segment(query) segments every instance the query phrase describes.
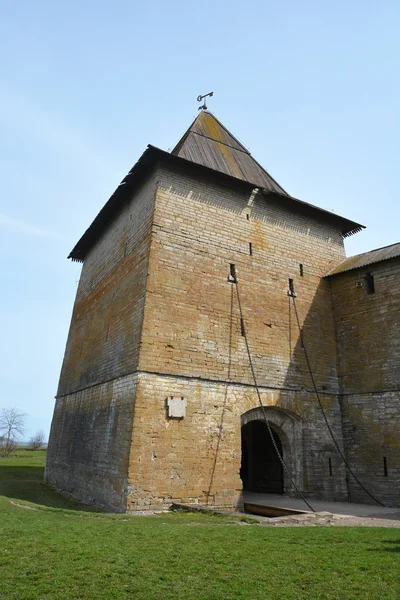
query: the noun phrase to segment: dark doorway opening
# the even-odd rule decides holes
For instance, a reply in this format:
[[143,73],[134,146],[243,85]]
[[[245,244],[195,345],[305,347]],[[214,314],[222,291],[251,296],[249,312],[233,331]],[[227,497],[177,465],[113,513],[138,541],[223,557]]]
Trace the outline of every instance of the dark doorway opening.
[[[242,442],[242,454],[241,469],[240,473],[244,490],[263,493],[275,493],[282,494],[284,490],[283,483],[283,469],[270,436],[267,425],[261,421],[251,421],[243,426],[241,430]],[[283,456],[282,448],[282,444],[278,434],[273,430],[273,435],[280,454]]]

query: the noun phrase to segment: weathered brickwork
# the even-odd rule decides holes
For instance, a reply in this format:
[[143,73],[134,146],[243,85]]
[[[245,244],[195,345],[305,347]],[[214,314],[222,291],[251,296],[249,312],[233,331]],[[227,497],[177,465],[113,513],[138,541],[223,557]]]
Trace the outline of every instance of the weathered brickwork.
[[[245,323],[254,356],[257,375],[260,384],[297,389],[310,385],[293,309],[289,313],[288,280],[293,278],[297,297],[297,306],[318,383],[331,393],[337,393],[336,355],[329,283],[321,278],[330,266],[344,258],[343,242],[334,229],[318,225],[309,218],[309,227],[299,231],[302,220],[282,209],[280,218],[276,220],[277,206],[273,204],[274,224],[268,220],[269,202],[266,196],[253,197],[251,189],[238,194],[236,189],[223,188],[210,181],[198,181],[183,174],[165,173],[160,179],[154,218],[139,369],[147,371],[226,380],[229,360],[231,377],[234,381],[252,383],[244,339],[241,332],[236,292],[227,280],[231,263],[236,265]],[[230,337],[231,322],[234,333]],[[300,276],[300,263],[304,274]]]
[[[218,383],[191,378],[181,378],[140,374],[138,382],[130,461],[127,509],[131,511],[167,507],[173,502],[198,503],[227,508],[240,507],[242,484],[239,474],[241,459],[241,425],[250,420],[261,418],[257,396],[253,386]],[[284,456],[298,487],[316,497],[343,499],[347,498],[344,470],[338,459],[330,437],[323,425],[321,414],[308,392],[294,392],[262,389],[261,397],[272,426],[284,442]],[[171,396],[185,399],[187,403],[186,416],[182,419],[168,418],[166,399]],[[340,407],[336,400],[329,396],[322,399],[336,432],[340,432]],[[285,477],[285,488],[288,493],[294,492],[290,480]],[[334,471],[329,475],[329,457]]]
[[156,180],[153,175],[124,207],[90,251],[84,262],[75,302],[57,396],[61,396],[135,371],[138,361],[146,284],[151,226],[153,215]]
[[[304,458],[301,468],[296,463],[299,452],[294,450],[294,439],[287,443],[286,458],[291,451],[297,486],[315,496],[346,499],[345,477],[313,394],[292,306],[289,315],[288,280],[293,278],[297,295],[297,304],[318,384],[326,392],[323,396],[325,409],[341,444],[340,408],[337,397],[336,355],[329,283],[320,279],[327,269],[344,257],[342,238],[334,228],[298,216],[245,186],[241,188],[223,186],[212,179],[196,178],[192,172],[160,171],[154,217],[139,368],[142,374],[139,380],[130,465],[129,510],[149,508],[176,500],[231,506],[240,503],[241,415],[258,407],[241,327],[235,286],[227,281],[231,263],[236,265],[246,328],[259,384],[270,391],[263,393],[266,406],[275,406],[301,422],[301,452]],[[181,422],[166,418],[166,398],[184,396],[188,403],[187,416]],[[294,489],[288,479],[284,484],[288,493]],[[284,439],[284,433],[278,421],[275,429]],[[223,434],[217,442],[223,413]],[[332,462],[332,476],[329,472],[329,457]]]
[[121,511],[126,507],[126,485],[135,388],[133,377],[138,363],[148,264],[149,248],[156,184],[155,177],[151,175],[111,223],[102,237],[92,248],[84,263],[77,293],[60,380],[49,442],[46,473],[47,481],[85,501],[89,501],[106,508]]
[[[392,259],[364,268],[342,273],[331,278],[333,303],[337,342],[344,438],[347,457],[352,467],[361,480],[366,483],[368,490],[384,503],[400,506],[400,370],[399,366],[400,346],[400,320],[399,316],[400,284],[400,259]],[[368,501],[366,494],[349,478],[349,493],[352,501]],[[366,273],[373,275],[375,292],[367,294]]]
[[96,385],[57,400],[52,425],[47,455],[45,479],[56,487],[72,495],[84,502],[118,512],[126,512],[128,463],[136,389],[136,375],[128,375],[103,384]]

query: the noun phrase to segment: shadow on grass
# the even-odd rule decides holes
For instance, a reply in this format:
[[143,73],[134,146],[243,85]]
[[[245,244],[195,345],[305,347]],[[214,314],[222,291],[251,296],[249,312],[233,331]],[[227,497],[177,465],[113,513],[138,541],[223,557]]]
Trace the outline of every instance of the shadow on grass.
[[44,483],[44,468],[35,466],[16,466],[0,465],[0,495],[10,498],[29,502],[54,508],[68,509],[89,512],[102,512],[87,505],[82,504],[75,500],[58,492],[48,485]]
[[398,540],[383,540],[382,543],[387,545],[387,547],[382,548],[375,550],[370,550],[372,551],[379,552],[400,553],[400,539]]

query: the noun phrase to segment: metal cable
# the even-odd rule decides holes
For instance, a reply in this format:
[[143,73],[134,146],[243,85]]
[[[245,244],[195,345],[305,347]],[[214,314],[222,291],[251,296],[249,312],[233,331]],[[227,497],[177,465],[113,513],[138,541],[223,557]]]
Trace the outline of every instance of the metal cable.
[[257,381],[250,350],[247,335],[239,293],[238,279],[236,277],[234,282],[236,286],[236,290],[238,303],[240,314],[242,332],[245,339],[246,347],[251,371],[254,382],[254,386],[256,390],[258,399],[268,430],[270,436],[275,450],[281,464],[296,491],[312,512],[316,512],[306,499],[301,491],[296,484],[292,475],[285,463],[276,443],[269,421],[266,414],[265,407],[263,406]]
[[218,435],[211,475],[209,486],[206,493],[207,495],[206,504],[208,506],[215,474],[218,455],[222,436],[224,420],[226,409],[228,393],[229,384],[231,376],[232,350],[233,322],[233,301],[234,297],[233,288],[231,288],[230,313],[230,320],[229,343],[228,362],[227,379],[227,383],[226,383],[220,423],[218,427]]
[[319,395],[314,376],[312,371],[310,362],[304,340],[303,332],[301,327],[294,295],[291,295],[295,312],[296,319],[299,330],[301,343],[305,356],[308,369],[318,403],[323,415],[324,420],[337,450],[346,467],[356,482],[366,494],[378,504],[382,506],[386,506],[372,495],[360,481],[351,468],[339,446],[332,429],[329,423]]

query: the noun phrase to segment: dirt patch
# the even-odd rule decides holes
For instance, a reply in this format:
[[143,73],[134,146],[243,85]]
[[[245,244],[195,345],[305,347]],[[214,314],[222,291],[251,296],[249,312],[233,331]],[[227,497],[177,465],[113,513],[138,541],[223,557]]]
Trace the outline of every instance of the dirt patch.
[[20,508],[22,508],[28,510],[38,510],[34,507],[32,507],[28,505],[18,503],[14,501],[10,500],[10,504],[11,504]]

